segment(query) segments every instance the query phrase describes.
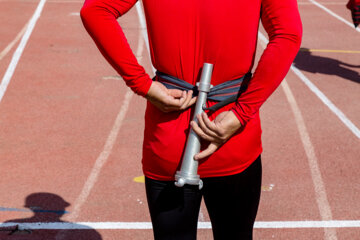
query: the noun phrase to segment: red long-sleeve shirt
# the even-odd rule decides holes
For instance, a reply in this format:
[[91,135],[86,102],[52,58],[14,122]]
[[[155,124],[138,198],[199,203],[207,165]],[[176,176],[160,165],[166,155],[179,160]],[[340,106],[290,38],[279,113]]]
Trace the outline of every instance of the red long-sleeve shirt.
[[[232,110],[244,126],[212,155],[200,162],[198,171],[201,177],[223,176],[239,173],[248,167],[262,151],[259,108],[277,87],[285,76],[300,46],[302,29],[296,0],[171,0],[142,0],[146,17],[153,66],[160,71],[179,78],[192,84],[198,80],[201,68],[205,62],[214,64],[212,83],[214,85],[240,77],[252,70],[255,55],[258,29],[260,18],[269,36],[269,43],[260,60],[246,91],[241,95],[236,103],[228,105],[210,116],[213,120],[221,111]],[[123,78],[128,86],[139,95],[146,95],[152,81],[136,60],[116,19],[125,13],[135,4],[136,0],[86,0],[81,12],[82,19],[87,30],[104,56]],[[148,102],[145,117],[145,127],[143,149],[143,168],[145,176],[160,180],[173,180],[175,173],[179,169],[191,118],[191,109],[177,112],[164,113]]]

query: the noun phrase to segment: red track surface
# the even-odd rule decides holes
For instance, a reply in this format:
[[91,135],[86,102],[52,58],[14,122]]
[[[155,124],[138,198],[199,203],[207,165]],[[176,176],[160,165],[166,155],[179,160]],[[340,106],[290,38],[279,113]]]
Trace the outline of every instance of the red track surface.
[[[78,13],[83,1],[61,0],[48,0],[31,36],[3,98],[0,103],[0,208],[8,208],[0,212],[0,222],[22,221],[109,222],[149,222],[143,183],[134,182],[133,178],[141,175],[141,150],[145,99],[129,95],[126,86],[102,57],[82,26]],[[304,84],[291,70],[286,79],[301,112],[318,164],[332,216],[331,220],[322,217],[312,176],[308,160],[293,111],[281,86],[262,108],[263,142],[263,191],[257,221],[356,220],[360,220],[360,161],[360,141]],[[300,52],[294,64],[308,78],[359,128],[360,124],[360,33],[351,28],[309,2],[302,0],[299,5],[304,27],[303,48],[329,50],[349,50],[353,53],[330,52]],[[16,234],[9,236],[7,232],[0,232],[0,239],[153,239],[151,230],[94,230],[73,231],[70,235],[65,231],[34,230],[31,234]],[[30,18],[35,10],[39,0],[0,0],[0,52],[12,41]],[[337,238],[331,238],[323,228],[303,228],[281,229],[255,229],[255,239],[360,239],[360,228],[342,228],[330,229],[332,235],[335,230]],[[133,49],[148,72],[152,72],[147,50],[144,44],[137,13],[135,8],[119,20]],[[26,207],[48,207],[52,210],[62,210],[61,202],[50,200],[50,195],[35,198],[24,207],[25,200],[32,193],[45,192],[59,196],[70,204],[64,216],[48,213],[37,213],[35,218],[30,219],[34,213],[17,211],[11,208],[26,210]],[[347,20],[352,21],[345,7],[346,0],[336,1],[322,1],[323,5]],[[18,42],[0,62],[1,77],[5,73]],[[86,185],[96,162],[104,162],[98,170],[94,185]],[[198,239],[212,239],[211,229],[198,230]],[[209,221],[204,206],[201,221]],[[107,148],[106,143],[111,143],[111,134],[115,134],[112,148]],[[126,112],[125,95],[130,99],[130,107]],[[83,192],[84,186],[90,186],[88,195]],[[259,43],[259,55],[263,49]],[[345,66],[344,63],[358,66]]]

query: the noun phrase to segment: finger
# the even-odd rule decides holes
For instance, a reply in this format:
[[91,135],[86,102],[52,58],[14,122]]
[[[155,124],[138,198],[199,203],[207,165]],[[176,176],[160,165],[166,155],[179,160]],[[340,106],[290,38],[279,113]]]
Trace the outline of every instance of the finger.
[[185,109],[187,108],[190,101],[191,101],[192,96],[192,92],[191,90],[186,93],[186,98],[184,102],[181,107],[181,109]]
[[[196,96],[195,98],[191,98],[191,95],[186,95],[186,98],[178,100],[180,101],[176,103],[177,104],[173,103],[167,107],[168,109],[172,111],[177,110],[184,110],[190,106],[195,102],[196,102]],[[181,104],[180,106],[178,105]]]
[[205,112],[204,111],[201,115],[201,117],[203,121],[207,128],[214,132],[218,135],[218,129],[216,125],[213,121],[210,121],[210,120]]
[[168,89],[167,93],[169,93],[167,94],[174,98],[180,98],[184,96],[184,91],[177,89]]
[[220,137],[216,134],[217,133],[208,128],[206,124],[205,125],[202,115],[203,114],[199,115],[201,114],[197,115],[197,117],[199,124],[200,127],[206,134],[215,138],[216,138]]
[[162,108],[167,112],[178,111],[179,111],[180,107],[181,106],[175,105],[168,105]]
[[200,160],[209,156],[215,152],[217,150],[219,146],[217,143],[210,143],[208,147],[206,149],[199,153],[194,156],[194,160]]
[[186,97],[183,96],[183,95],[179,98],[174,98],[173,96],[169,95],[168,96],[166,99],[164,103],[165,103],[166,107],[170,109],[170,108],[174,108],[174,110],[176,109],[178,110],[183,104],[186,98]]
[[182,91],[182,96],[178,99],[179,101],[180,107],[183,105],[186,100],[187,96],[187,92],[186,91]]
[[191,106],[196,102],[197,98],[198,97],[192,97],[191,101],[189,102],[188,107]]
[[212,142],[213,141],[214,141],[218,140],[206,134],[199,126],[195,121],[191,121],[191,123],[190,123],[193,130],[199,137],[205,140]]

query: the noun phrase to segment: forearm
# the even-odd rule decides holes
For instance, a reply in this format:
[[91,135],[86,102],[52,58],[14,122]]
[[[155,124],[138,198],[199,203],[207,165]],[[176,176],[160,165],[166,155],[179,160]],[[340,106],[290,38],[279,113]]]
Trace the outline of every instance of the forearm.
[[289,70],[290,66],[300,47],[302,32],[301,22],[297,7],[295,0],[264,0],[262,10],[263,11],[262,20],[264,26],[269,36],[269,42],[260,59],[260,60],[246,91],[242,93],[232,110],[236,115],[243,126],[258,113],[260,107],[279,85]]
[[152,81],[141,65],[137,61],[133,53],[121,28],[116,19],[121,15],[128,11],[132,7],[136,1],[110,0],[86,0],[82,9],[81,10],[81,18],[86,29],[96,44],[102,54],[114,68],[123,78],[128,86],[136,93],[140,95],[145,96],[149,89]]

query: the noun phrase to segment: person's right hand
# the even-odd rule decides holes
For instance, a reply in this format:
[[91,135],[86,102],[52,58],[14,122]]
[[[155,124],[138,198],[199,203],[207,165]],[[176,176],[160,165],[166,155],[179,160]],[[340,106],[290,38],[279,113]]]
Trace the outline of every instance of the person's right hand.
[[192,96],[193,92],[191,90],[187,92],[176,89],[167,89],[161,82],[153,81],[147,94],[145,97],[153,104],[163,112],[167,112],[183,110],[194,104],[197,98]]

